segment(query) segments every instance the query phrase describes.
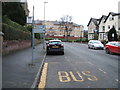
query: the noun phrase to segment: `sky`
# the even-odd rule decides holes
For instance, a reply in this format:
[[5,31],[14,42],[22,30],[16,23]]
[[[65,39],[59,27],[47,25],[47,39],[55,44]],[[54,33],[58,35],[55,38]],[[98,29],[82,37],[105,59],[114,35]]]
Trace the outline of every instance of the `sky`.
[[38,20],[43,20],[44,18],[44,2],[49,2],[45,4],[45,20],[55,21],[56,20],[60,21],[62,17],[67,15],[72,16],[72,22],[77,23],[75,24],[83,25],[85,30],[86,28],[87,30],[87,25],[91,17],[95,18],[99,18],[103,15],[107,15],[110,13],[108,12],[113,12],[118,13],[118,3],[120,0],[27,0],[28,4],[28,8],[30,12],[29,16],[32,16],[33,6],[34,4],[34,16],[35,20],[40,19]]

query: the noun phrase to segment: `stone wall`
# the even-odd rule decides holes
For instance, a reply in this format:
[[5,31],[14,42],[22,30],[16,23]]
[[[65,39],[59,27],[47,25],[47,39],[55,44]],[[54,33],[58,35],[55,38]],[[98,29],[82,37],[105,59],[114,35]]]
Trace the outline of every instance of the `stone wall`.
[[[6,55],[14,52],[20,50],[30,47],[31,47],[31,41],[29,40],[21,40],[23,41],[15,40],[6,40],[8,41],[3,41],[2,51],[3,55]],[[41,42],[40,41],[40,40],[35,39],[35,45]]]

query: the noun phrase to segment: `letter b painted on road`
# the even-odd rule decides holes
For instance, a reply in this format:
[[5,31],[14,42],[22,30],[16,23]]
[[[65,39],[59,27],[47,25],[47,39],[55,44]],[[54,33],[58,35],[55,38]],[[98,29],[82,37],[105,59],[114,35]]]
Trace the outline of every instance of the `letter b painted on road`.
[[71,81],[71,80],[68,73],[63,71],[59,72],[58,73],[60,82],[67,82]]

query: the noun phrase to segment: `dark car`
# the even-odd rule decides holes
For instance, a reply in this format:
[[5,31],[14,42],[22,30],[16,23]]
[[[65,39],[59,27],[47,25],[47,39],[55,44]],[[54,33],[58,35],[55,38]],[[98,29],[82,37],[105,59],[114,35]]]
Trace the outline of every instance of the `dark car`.
[[47,54],[54,53],[62,53],[60,54],[64,55],[64,45],[62,41],[60,40],[49,40],[47,44],[46,45],[46,50]]
[[113,53],[120,54],[120,42],[116,41],[111,41],[113,42],[108,42],[105,46],[105,50],[107,54],[112,54]]

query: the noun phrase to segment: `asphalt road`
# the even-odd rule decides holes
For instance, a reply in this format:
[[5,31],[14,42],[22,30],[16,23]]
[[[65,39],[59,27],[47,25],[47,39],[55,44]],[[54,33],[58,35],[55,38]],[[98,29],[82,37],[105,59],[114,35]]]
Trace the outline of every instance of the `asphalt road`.
[[[43,67],[43,70],[45,71],[42,72],[44,77],[43,78],[39,84],[44,83],[43,85],[43,89],[44,87],[47,88],[118,88],[119,81],[118,76],[118,64],[119,56],[117,55],[112,55],[106,54],[104,50],[96,50],[88,49],[87,44],[73,43],[64,43],[65,45],[65,55],[53,54],[55,55],[47,55],[45,59],[45,64],[47,65]],[[42,82],[43,79],[46,82]]]

